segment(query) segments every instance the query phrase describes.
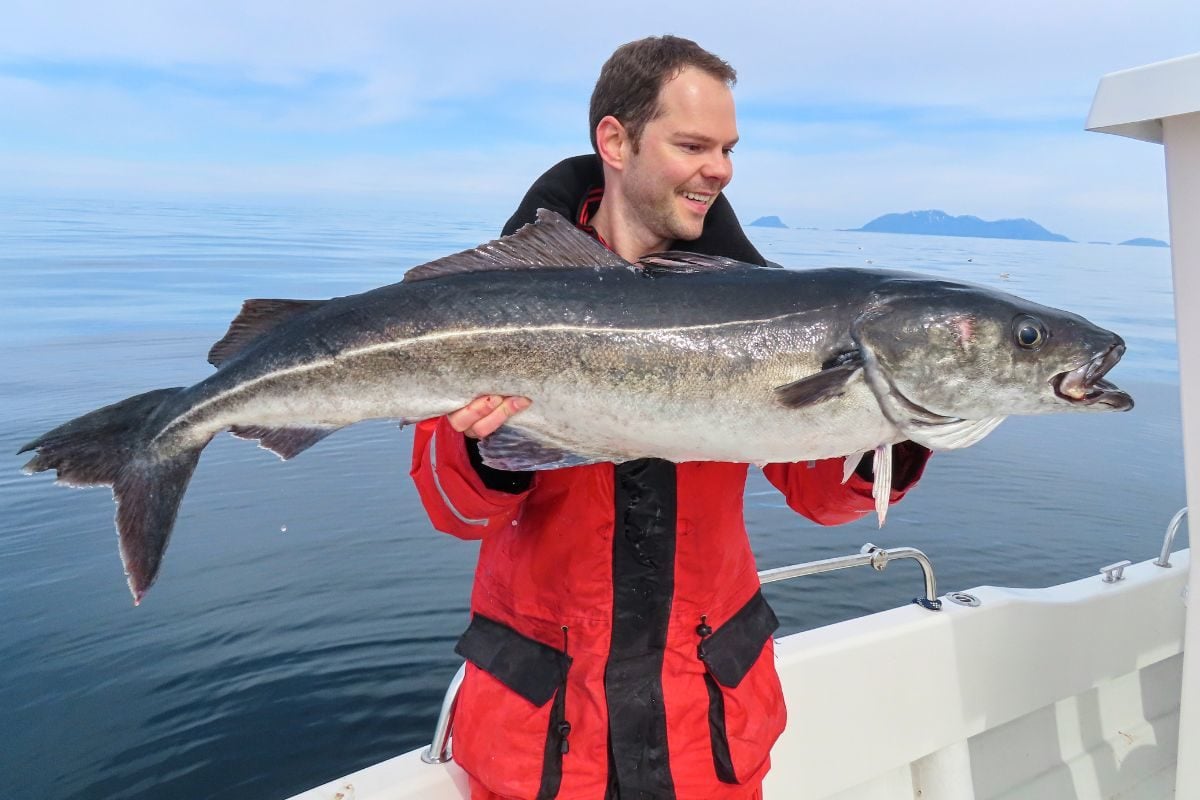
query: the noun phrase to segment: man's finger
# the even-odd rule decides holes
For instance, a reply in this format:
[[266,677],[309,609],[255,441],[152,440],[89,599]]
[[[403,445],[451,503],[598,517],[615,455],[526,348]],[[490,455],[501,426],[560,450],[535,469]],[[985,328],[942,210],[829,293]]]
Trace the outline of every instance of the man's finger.
[[476,398],[464,407],[447,415],[448,422],[455,431],[462,432],[467,432],[477,423],[493,412],[502,402],[504,398],[498,395],[485,395]]
[[478,438],[483,438],[491,434],[515,414],[528,407],[531,401],[527,398],[521,397],[508,397],[488,415],[472,425],[466,432],[469,435]]

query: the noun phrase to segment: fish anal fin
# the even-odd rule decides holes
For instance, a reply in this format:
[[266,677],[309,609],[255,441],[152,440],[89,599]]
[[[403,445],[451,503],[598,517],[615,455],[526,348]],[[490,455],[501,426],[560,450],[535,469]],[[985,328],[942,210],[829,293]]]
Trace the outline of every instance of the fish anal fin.
[[849,380],[862,368],[863,363],[861,354],[855,351],[840,356],[824,369],[814,374],[775,388],[775,394],[778,401],[787,408],[799,408],[811,405],[840,396]]
[[511,471],[528,471],[553,469],[597,463],[611,459],[575,453],[557,445],[543,441],[510,426],[505,426],[479,441],[479,451],[484,464],[492,468]]
[[230,429],[231,434],[239,438],[258,441],[260,446],[273,452],[285,460],[291,459],[338,429],[337,427],[289,427],[275,428],[259,426],[235,426]]
[[559,214],[539,208],[536,222],[524,226],[511,235],[481,245],[475,248],[435,260],[408,270],[403,279],[407,282],[437,278],[455,274],[485,271],[578,267],[594,268],[631,267],[629,263],[574,226]]
[[284,322],[323,304],[323,300],[255,299],[249,299],[244,302],[241,310],[232,322],[224,337],[212,346],[208,355],[208,363],[218,367],[241,352],[251,343],[267,332]]

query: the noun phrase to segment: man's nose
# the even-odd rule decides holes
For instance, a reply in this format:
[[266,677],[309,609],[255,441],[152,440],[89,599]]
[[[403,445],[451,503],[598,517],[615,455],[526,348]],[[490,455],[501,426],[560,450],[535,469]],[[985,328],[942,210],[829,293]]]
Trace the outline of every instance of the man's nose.
[[718,180],[723,187],[731,180],[733,173],[732,157],[721,148],[710,154],[706,159],[701,171],[702,177],[709,180]]

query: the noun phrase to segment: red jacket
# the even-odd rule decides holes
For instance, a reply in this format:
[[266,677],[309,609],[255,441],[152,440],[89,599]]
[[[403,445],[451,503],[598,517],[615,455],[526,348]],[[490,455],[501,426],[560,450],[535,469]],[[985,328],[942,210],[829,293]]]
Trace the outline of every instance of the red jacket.
[[[531,489],[516,495],[486,488],[468,459],[464,439],[442,419],[418,424],[411,475],[436,528],[462,538],[482,540],[472,599],[473,622],[458,649],[469,661],[454,720],[454,760],[496,794],[519,798],[550,797],[579,798],[603,798],[609,778],[608,732],[610,707],[605,683],[614,626],[614,539],[625,534],[618,526],[612,463],[536,473]],[[664,649],[641,654],[660,680],[661,692],[634,696],[617,710],[634,716],[659,702],[665,717],[665,741],[654,741],[655,727],[634,719],[632,748],[649,752],[647,781],[628,787],[659,797],[709,798],[749,798],[767,771],[769,750],[784,728],[785,712],[770,637],[777,623],[763,600],[742,516],[746,464],[695,462],[676,465],[672,586],[650,585],[666,617]],[[817,522],[834,525],[873,511],[869,485],[856,475],[841,485],[841,460],[767,466],[763,471],[794,509]],[[710,641],[705,661],[697,653],[704,637]],[[707,638],[697,634],[701,624],[713,630]]]
[[[468,662],[454,720],[453,758],[474,778],[474,788],[513,798],[654,798],[753,798],[769,766],[769,750],[784,728],[785,711],[770,638],[779,623],[762,596],[743,520],[746,464],[703,462],[675,464],[654,459],[543,471],[506,483],[473,462],[467,441],[442,418],[417,425],[411,473],[434,527],[461,538],[482,540],[472,597],[472,620],[456,649]],[[766,466],[763,471],[796,511],[821,524],[838,524],[874,511],[870,484],[856,474],[842,484],[842,459]],[[929,451],[914,447],[891,496],[893,503],[916,481]]]

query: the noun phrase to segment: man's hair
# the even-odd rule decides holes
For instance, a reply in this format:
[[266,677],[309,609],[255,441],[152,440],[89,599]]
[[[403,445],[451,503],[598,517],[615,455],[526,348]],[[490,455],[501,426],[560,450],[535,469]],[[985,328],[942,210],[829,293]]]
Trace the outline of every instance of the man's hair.
[[693,41],[670,35],[648,37],[621,45],[603,65],[591,97],[589,115],[591,143],[598,154],[596,130],[601,119],[610,115],[619,120],[630,135],[634,152],[638,150],[645,125],[663,113],[659,100],[660,89],[687,67],[694,67],[732,87],[736,82],[736,71],[725,61],[705,50]]

